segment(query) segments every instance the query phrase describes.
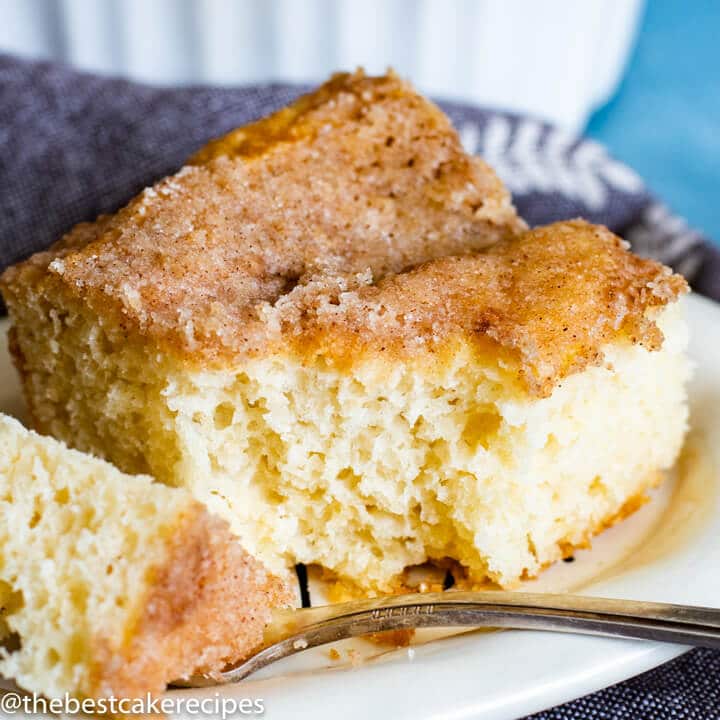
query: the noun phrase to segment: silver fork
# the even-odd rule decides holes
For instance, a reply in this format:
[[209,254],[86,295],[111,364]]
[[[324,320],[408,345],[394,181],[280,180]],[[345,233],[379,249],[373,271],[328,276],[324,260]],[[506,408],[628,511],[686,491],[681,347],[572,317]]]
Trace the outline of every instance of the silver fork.
[[263,649],[251,657],[218,673],[193,677],[173,683],[177,687],[206,687],[240,681],[260,669],[276,661],[307,649],[340,640],[388,630],[434,627],[503,628],[544,630],[660,641],[684,645],[720,648],[720,609],[651,602],[611,599],[562,594],[538,594],[492,591],[484,592],[448,591],[440,593],[405,594],[295,610],[276,610],[266,631]]

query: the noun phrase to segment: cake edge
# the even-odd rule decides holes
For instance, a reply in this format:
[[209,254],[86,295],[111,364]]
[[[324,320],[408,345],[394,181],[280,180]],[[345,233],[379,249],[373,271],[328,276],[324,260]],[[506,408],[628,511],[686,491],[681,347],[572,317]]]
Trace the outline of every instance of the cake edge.
[[134,621],[126,628],[127,640],[123,648],[113,651],[105,638],[97,637],[94,642],[95,658],[91,668],[90,696],[140,697],[145,694],[160,695],[171,681],[186,678],[193,674],[222,670],[227,664],[246,658],[261,646],[265,627],[270,622],[273,608],[292,605],[294,596],[287,584],[264,568],[262,564],[246,552],[223,520],[212,515],[198,502],[193,499],[187,516],[167,542],[167,561],[163,566],[154,568],[154,579],[139,602]]

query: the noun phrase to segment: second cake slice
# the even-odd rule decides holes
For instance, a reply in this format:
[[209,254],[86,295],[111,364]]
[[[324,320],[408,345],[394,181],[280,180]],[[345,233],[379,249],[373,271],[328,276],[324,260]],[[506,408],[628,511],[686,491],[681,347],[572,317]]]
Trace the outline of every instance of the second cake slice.
[[160,694],[168,682],[198,672],[217,671],[252,652],[262,643],[264,626],[270,621],[272,607],[290,604],[293,593],[244,550],[222,520],[213,516],[185,490],[168,488],[146,477],[124,475],[104,461],[65,448],[61,443],[26,430],[16,421],[0,414],[0,640],[15,635],[14,649],[2,651],[0,671],[26,689],[49,697],[136,698]]

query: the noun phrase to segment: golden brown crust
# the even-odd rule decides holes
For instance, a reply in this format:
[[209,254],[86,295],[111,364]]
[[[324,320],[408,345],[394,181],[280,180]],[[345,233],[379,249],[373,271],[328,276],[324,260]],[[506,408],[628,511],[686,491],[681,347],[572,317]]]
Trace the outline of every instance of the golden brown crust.
[[277,303],[273,313],[286,342],[291,339],[299,353],[352,362],[367,354],[411,356],[419,351],[443,354],[453,339],[471,340],[480,348],[501,354],[506,361],[517,363],[517,373],[531,392],[545,397],[561,378],[603,361],[602,346],[623,339],[656,351],[664,339],[654,320],[654,311],[688,290],[685,280],[660,264],[629,253],[626,244],[606,228],[578,220],[546,225],[472,255],[440,258],[404,273],[390,276],[376,284],[358,283],[351,289],[334,281],[311,284],[294,289],[292,301]]
[[[375,283],[369,275],[328,275],[301,284],[237,328],[234,352],[294,352],[307,362],[320,355],[326,361],[347,365],[372,355],[390,360],[418,356],[441,359],[452,350],[453,341],[470,341],[480,353],[488,351],[514,369],[518,380],[534,395],[547,397],[562,378],[603,361],[603,347],[618,340],[639,343],[651,351],[660,348],[663,337],[654,320],[656,311],[689,290],[685,280],[658,263],[632,254],[624,242],[605,228],[576,219],[543,227],[500,242],[475,254],[439,258],[402,273],[391,274]],[[47,273],[34,288],[47,295],[49,307],[68,289],[58,277]],[[10,308],[21,299],[27,278],[10,282],[3,289]],[[219,356],[211,350],[210,356],[199,351],[185,356],[185,360],[228,361],[228,355]]]
[[338,76],[294,106],[208,145],[185,169],[139,196],[116,215],[77,227],[53,249],[7,271],[1,285],[10,310],[28,289],[45,296],[51,308],[63,294],[88,305],[97,315],[190,364],[220,367],[243,356],[293,349],[304,361],[318,356],[342,364],[373,353],[381,357],[441,352],[453,338],[472,341],[517,367],[517,376],[532,393],[546,396],[562,377],[602,361],[602,346],[621,337],[656,350],[663,340],[652,312],[687,290],[685,281],[657,263],[631,255],[620,240],[604,228],[577,221],[558,223],[519,236],[521,226],[497,177],[464,153],[446,117],[394,75],[370,79],[360,74]]
[[[114,309],[117,320],[168,349],[209,359],[244,352],[264,339],[259,313],[298,284],[312,279],[371,270],[376,279],[442,255],[468,253],[525,227],[517,217],[508,194],[493,172],[481,161],[466,154],[446,116],[393,74],[370,79],[360,73],[340,75],[290,108],[208,145],[183,170],[141,194],[115,215],[78,226],[53,248],[6,272],[3,291],[11,296],[13,284],[47,284],[50,278],[60,279],[66,291],[80,297],[104,316]],[[254,322],[256,338],[243,331]]]
[[262,643],[264,628],[270,620],[272,608],[292,604],[292,593],[282,581],[265,570],[259,562],[243,550],[224,522],[211,515],[197,503],[193,503],[188,518],[169,541],[167,565],[153,570],[152,588],[146,597],[123,650],[111,652],[107,642],[98,638],[93,683],[89,694],[97,696],[140,697],[148,692],[159,694],[171,680],[186,677],[195,672],[219,671],[227,664],[247,656]]

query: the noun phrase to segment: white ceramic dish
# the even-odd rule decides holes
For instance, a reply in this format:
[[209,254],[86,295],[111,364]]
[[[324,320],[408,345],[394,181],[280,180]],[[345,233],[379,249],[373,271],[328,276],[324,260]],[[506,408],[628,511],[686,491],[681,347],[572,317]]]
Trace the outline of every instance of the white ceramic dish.
[[[464,719],[511,720],[585,694],[647,670],[684,652],[682,647],[639,641],[628,641],[524,631],[507,631],[446,636],[420,636],[411,649],[387,649],[361,641],[337,645],[339,658],[331,659],[328,647],[316,649],[279,663],[239,685],[224,688],[218,692],[229,697],[262,698],[267,719],[364,720],[369,717],[396,720]],[[545,572],[539,580],[527,583],[525,589],[568,589],[595,595],[720,606],[720,424],[720,305],[692,296],[687,302],[692,335],[691,354],[697,366],[691,388],[691,430],[682,457],[667,481],[643,509],[596,540],[592,549],[578,552],[574,563],[561,563]],[[18,384],[3,339],[0,347],[0,410],[24,417]],[[172,691],[175,696],[214,696],[216,689]],[[323,585],[314,579],[310,586],[314,603],[322,602]]]
[[569,130],[581,130],[592,112],[610,99],[622,77],[643,9],[643,0],[584,0],[580,2],[540,2],[529,0],[491,2],[431,0],[157,0],[61,0],[0,0],[0,51],[67,62],[85,70],[123,75],[157,84],[202,83],[229,85],[281,80],[315,82],[334,71],[362,66],[374,74],[392,66],[433,95],[513,110],[550,120]]

